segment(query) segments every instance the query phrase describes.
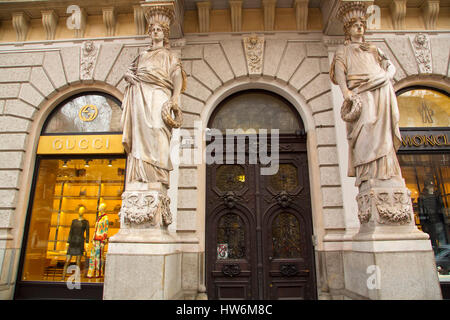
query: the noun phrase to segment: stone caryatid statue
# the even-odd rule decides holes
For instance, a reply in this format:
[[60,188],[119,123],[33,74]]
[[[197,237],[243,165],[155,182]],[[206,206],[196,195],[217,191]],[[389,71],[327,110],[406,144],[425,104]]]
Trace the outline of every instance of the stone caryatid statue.
[[132,228],[145,228],[153,226],[168,226],[172,220],[169,206],[170,200],[166,194],[169,187],[169,173],[172,169],[172,164],[170,158],[170,144],[173,128],[181,127],[182,115],[180,107],[180,95],[185,88],[186,78],[180,59],[170,50],[169,39],[170,26],[174,15],[173,8],[165,5],[143,4],[147,21],[149,26],[148,30],[151,40],[149,48],[141,53],[135,58],[124,77],[127,82],[123,103],[123,112],[122,117],[123,135],[122,142],[127,155],[127,182],[125,191],[122,195],[122,207],[119,213],[125,224]]
[[364,36],[366,29],[366,5],[358,0],[351,2],[343,2],[338,12],[338,18],[344,23],[345,40],[344,44],[338,47],[331,66],[330,75],[332,82],[339,86],[344,98],[344,102],[341,109],[341,117],[346,122],[347,136],[349,147],[348,176],[356,177],[356,184],[359,188],[357,199],[359,211],[358,217],[362,225],[374,227],[388,225],[414,225],[409,191],[405,186],[396,154],[401,142],[399,126],[399,112],[395,93],[392,82],[395,72],[395,68],[384,53],[374,45],[366,42]]

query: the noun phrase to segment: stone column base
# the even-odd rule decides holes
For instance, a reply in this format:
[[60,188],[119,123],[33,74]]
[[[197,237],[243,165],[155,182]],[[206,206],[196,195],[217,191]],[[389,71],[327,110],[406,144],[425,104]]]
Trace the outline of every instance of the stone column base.
[[110,240],[107,256],[103,299],[109,300],[157,300],[178,299],[182,298],[181,270],[182,260],[182,255],[177,242],[166,230],[144,229],[126,229],[121,231]]
[[345,289],[349,292],[359,299],[396,300],[431,300],[442,299],[441,291],[433,252],[429,240],[378,240],[374,241],[357,241],[353,243],[353,251],[344,251]]
[[353,237],[352,250],[344,252],[345,289],[358,297],[373,299],[442,299],[439,281],[434,256],[428,234],[422,232],[415,225],[414,214],[409,191],[406,187],[403,179],[399,178],[385,181],[371,180],[367,182],[361,187],[356,199],[358,204],[358,217],[361,224],[359,232]]

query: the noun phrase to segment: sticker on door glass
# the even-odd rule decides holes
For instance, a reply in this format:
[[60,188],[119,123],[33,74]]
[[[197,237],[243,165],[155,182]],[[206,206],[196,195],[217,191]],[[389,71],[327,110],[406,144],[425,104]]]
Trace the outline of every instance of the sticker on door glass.
[[227,259],[228,257],[228,244],[218,244],[217,247],[217,259]]

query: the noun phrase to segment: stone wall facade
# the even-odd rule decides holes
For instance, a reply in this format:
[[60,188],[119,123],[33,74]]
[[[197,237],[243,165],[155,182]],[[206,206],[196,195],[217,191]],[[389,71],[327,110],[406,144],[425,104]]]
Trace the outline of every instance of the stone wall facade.
[[[248,34],[234,34],[186,35],[183,39],[173,40],[172,47],[180,56],[187,75],[187,89],[181,98],[184,115],[183,132],[193,132],[196,121],[200,121],[204,130],[213,111],[223,99],[235,92],[250,89],[264,89],[280,95],[289,101],[300,114],[307,132],[307,144],[313,223],[315,240],[318,298],[358,298],[364,296],[351,288],[352,279],[346,272],[345,256],[352,251],[352,236],[359,228],[355,198],[357,192],[353,179],[347,177],[347,145],[344,125],[339,116],[342,99],[338,87],[332,85],[328,73],[333,54],[343,37],[326,36],[320,32],[303,33],[278,32],[257,35],[265,40],[260,73],[249,70],[243,40]],[[62,41],[25,44],[18,46],[10,44],[0,45],[0,299],[10,299],[13,295],[33,181],[37,144],[44,121],[59,102],[76,93],[95,90],[106,92],[122,100],[125,83],[122,77],[129,64],[140,51],[145,49],[147,37],[140,36],[92,40],[99,51],[89,72],[83,69],[82,41]],[[187,294],[196,294],[204,285],[205,205],[205,164],[181,163],[172,174],[171,194],[177,199],[171,206],[175,221],[169,228],[185,242],[182,246],[181,288]],[[395,78],[397,90],[412,84],[432,83],[448,90],[450,73],[449,57],[450,47],[450,32],[428,32],[431,45],[432,73],[422,74],[412,44],[416,32],[405,32],[401,34],[374,32],[366,38],[384,51],[398,69]],[[204,140],[200,145],[190,145],[191,151],[205,148]]]

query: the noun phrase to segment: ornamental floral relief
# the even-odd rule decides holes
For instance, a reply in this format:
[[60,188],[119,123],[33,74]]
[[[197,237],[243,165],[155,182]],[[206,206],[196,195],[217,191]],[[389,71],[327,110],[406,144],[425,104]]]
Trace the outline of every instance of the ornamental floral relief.
[[420,73],[432,73],[432,61],[431,56],[430,41],[428,35],[422,33],[418,33],[414,38],[414,40],[412,40],[412,44],[417,63],[418,64]]
[[398,191],[393,191],[392,193],[384,192],[379,192],[375,197],[375,204],[378,211],[379,217],[378,222],[381,224],[408,224],[411,220],[411,216],[410,212],[412,212],[411,202],[410,195],[410,191],[406,189],[406,193],[404,190]]
[[84,80],[91,79],[93,75],[94,66],[96,61],[98,50],[98,49],[93,41],[87,41],[83,43],[81,55],[81,62],[80,66],[81,70],[80,71],[81,79]]
[[264,45],[265,41],[263,37],[259,37],[255,35],[251,35],[253,36],[243,38],[245,52],[247,63],[249,74],[258,74],[262,73],[263,60],[264,52]]

